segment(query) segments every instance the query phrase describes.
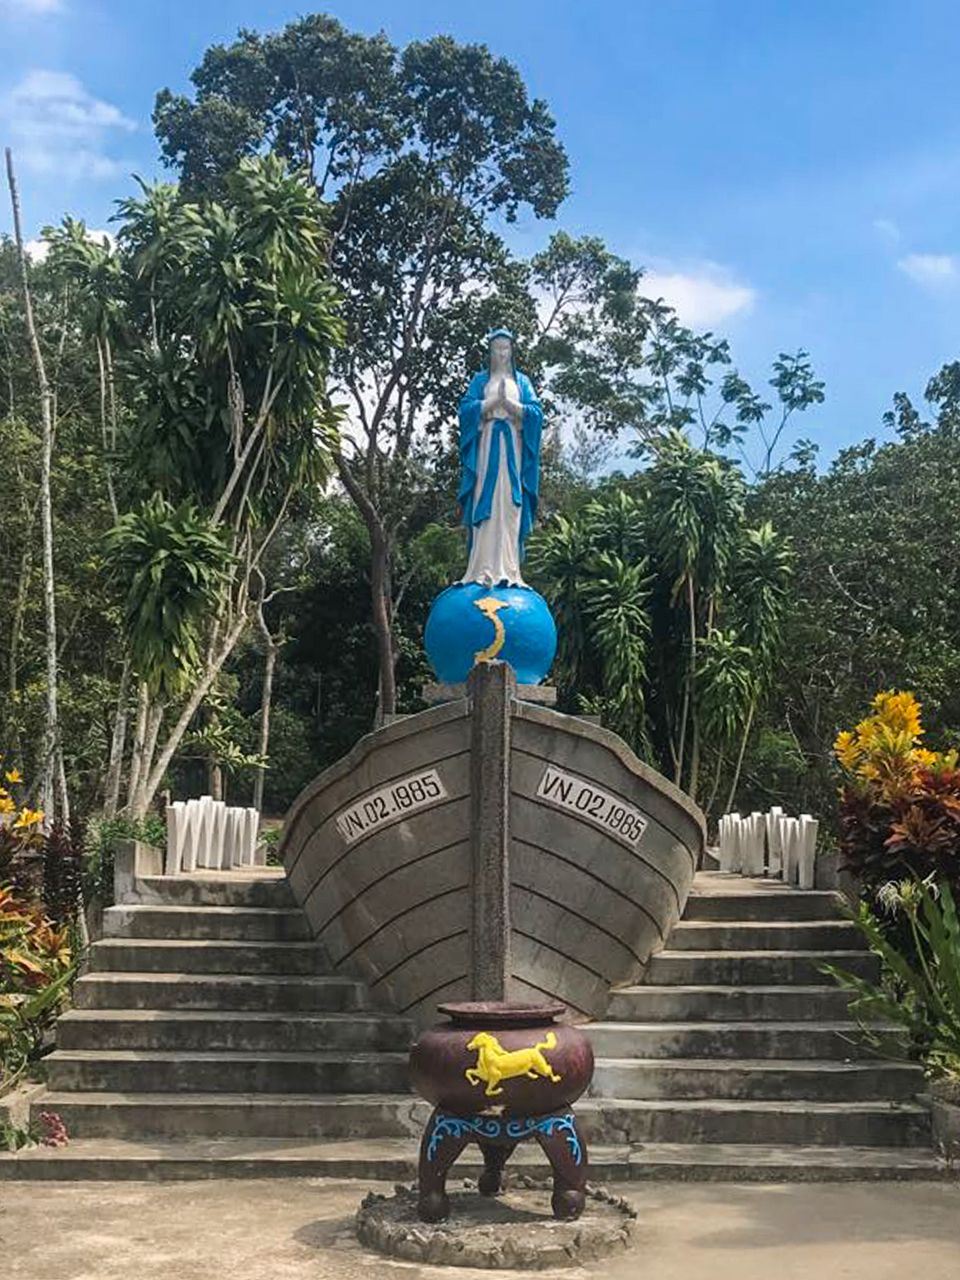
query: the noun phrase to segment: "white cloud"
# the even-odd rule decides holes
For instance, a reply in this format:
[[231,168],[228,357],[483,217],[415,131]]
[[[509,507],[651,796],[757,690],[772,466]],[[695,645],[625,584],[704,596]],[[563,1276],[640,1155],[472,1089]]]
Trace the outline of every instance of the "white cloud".
[[692,327],[709,326],[751,310],[756,299],[756,289],[732,278],[726,270],[713,263],[705,263],[688,270],[654,269],[644,274],[641,283],[642,292],[648,297],[661,298],[676,310],[682,323]]
[[[24,248],[27,255],[33,261],[39,263],[45,260],[49,251],[49,244],[45,239],[37,238],[25,241]],[[112,249],[116,244],[116,236],[111,232],[105,229],[99,229],[87,228],[87,237],[101,242],[105,241]]]
[[955,283],[960,277],[960,260],[956,255],[912,253],[898,260],[897,265],[899,269],[921,286],[935,288]]
[[901,232],[898,224],[891,219],[885,218],[878,218],[873,220],[873,227],[880,237],[890,245],[894,245],[900,242],[901,238]]
[[134,130],[137,125],[114,106],[93,96],[75,76],[60,71],[34,70],[29,72],[14,86],[0,96],[0,123],[10,140],[16,160],[24,169],[35,174],[69,178],[108,178],[128,167],[107,154],[106,147],[112,136]]
[[18,14],[41,15],[62,12],[64,8],[63,0],[0,0],[0,13],[9,12]]

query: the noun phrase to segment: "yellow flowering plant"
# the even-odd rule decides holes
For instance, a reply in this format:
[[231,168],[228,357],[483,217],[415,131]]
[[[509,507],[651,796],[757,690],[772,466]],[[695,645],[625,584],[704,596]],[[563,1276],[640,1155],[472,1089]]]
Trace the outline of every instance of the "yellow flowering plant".
[[886,690],[874,696],[870,713],[851,730],[840,732],[833,749],[844,776],[840,809],[841,850],[846,864],[869,888],[911,875],[944,879],[960,888],[960,774],[957,750],[934,752],[923,746],[922,706],[910,691]]
[[20,801],[17,791],[23,780],[17,768],[4,768],[0,761],[0,1092],[13,1084],[42,1051],[44,1034],[67,996],[77,968],[72,927],[68,919],[57,921],[51,918],[52,908],[47,901],[46,857],[55,863],[61,879],[69,867],[63,856],[61,831],[43,832],[43,813]]

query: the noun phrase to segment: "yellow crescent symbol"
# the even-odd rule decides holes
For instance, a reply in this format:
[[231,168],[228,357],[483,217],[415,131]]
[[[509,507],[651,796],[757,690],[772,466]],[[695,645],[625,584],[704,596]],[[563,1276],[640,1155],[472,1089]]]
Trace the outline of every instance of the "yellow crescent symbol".
[[492,661],[502,649],[505,642],[505,629],[504,624],[498,616],[498,611],[509,607],[509,602],[492,597],[484,597],[473,602],[475,606],[491,621],[495,629],[495,636],[493,642],[485,648],[477,651],[474,656],[475,663],[480,663]]

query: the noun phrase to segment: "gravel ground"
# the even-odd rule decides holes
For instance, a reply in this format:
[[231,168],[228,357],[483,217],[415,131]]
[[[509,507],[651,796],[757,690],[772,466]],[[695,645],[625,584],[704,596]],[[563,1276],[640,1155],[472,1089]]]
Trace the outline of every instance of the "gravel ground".
[[[352,1237],[352,1219],[360,1199],[369,1189],[392,1190],[380,1183],[286,1180],[161,1183],[0,1183],[0,1275],[9,1280],[365,1280],[467,1280],[492,1273],[388,1261],[361,1248]],[[957,1280],[960,1275],[960,1183],[749,1185],[657,1183],[617,1188],[635,1205],[640,1215],[631,1252],[587,1268],[557,1272],[568,1279],[591,1276],[608,1280],[896,1280],[911,1274],[927,1280]]]

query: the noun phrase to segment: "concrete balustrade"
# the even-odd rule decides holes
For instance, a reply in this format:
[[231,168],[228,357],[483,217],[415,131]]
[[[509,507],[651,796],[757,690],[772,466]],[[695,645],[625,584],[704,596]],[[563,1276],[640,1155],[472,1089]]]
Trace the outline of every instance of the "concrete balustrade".
[[167,838],[164,865],[164,875],[188,874],[198,870],[225,870],[265,864],[265,850],[258,848],[259,814],[255,808],[229,807],[207,795],[196,799],[172,802],[166,808]]
[[815,885],[815,860],[819,822],[809,815],[803,814],[796,818],[785,815],[780,807],[775,806],[766,814],[758,812],[743,816],[738,813],[725,814],[720,818],[718,859],[721,870],[751,876],[767,876],[781,878],[785,883],[798,886],[802,889],[813,889]]

